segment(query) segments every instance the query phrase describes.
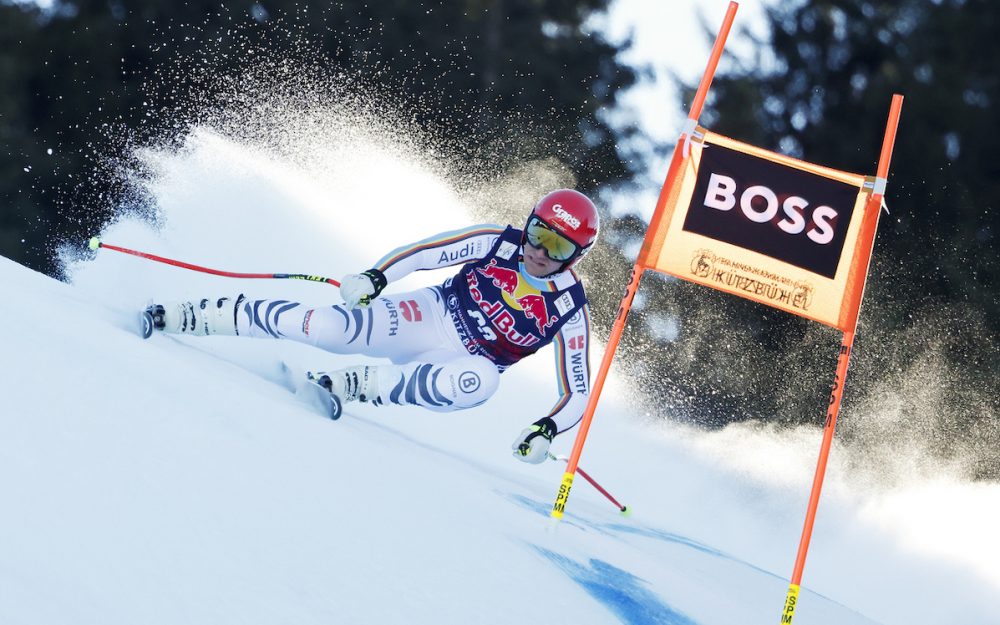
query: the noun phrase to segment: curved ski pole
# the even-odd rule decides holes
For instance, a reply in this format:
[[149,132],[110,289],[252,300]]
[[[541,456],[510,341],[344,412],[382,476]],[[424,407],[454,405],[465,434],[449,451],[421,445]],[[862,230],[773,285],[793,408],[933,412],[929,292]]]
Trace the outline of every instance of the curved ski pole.
[[147,253],[103,243],[98,237],[92,237],[88,243],[91,250],[107,249],[190,270],[227,277],[236,278],[261,279],[296,279],[326,283],[339,287],[339,281],[321,276],[304,274],[268,273],[244,273],[223,271],[192,264]]
[[[627,517],[631,515],[631,509],[617,501],[612,495],[601,486],[578,465],[577,472],[619,509],[621,515]],[[551,452],[547,452],[548,457],[553,460],[561,460],[568,463],[568,457],[564,456],[554,456]]]

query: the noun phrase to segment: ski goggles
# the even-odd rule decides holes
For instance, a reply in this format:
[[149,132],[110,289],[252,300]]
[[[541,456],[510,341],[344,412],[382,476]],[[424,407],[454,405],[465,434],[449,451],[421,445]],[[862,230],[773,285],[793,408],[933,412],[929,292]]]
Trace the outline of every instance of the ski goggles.
[[551,228],[537,217],[532,217],[526,227],[525,234],[528,243],[536,248],[544,249],[549,259],[556,261],[563,262],[573,259],[579,252],[579,246]]

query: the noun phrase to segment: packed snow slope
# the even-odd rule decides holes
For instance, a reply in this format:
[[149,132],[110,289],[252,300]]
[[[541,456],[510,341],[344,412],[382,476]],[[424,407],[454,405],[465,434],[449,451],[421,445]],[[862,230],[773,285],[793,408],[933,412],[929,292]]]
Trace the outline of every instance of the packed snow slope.
[[[0,502],[0,621],[6,625],[165,624],[493,623],[726,625],[779,622],[819,441],[819,431],[725,431],[709,435],[635,417],[628,403],[636,384],[614,377],[607,387],[580,465],[636,512],[628,519],[578,477],[564,521],[554,527],[547,517],[565,465],[556,461],[532,467],[512,458],[509,443],[556,400],[551,350],[505,372],[498,395],[477,410],[443,415],[414,409],[351,407],[338,423],[321,417],[283,385],[279,365],[325,370],[349,361],[305,346],[270,339],[138,337],[136,313],[147,301],[244,293],[325,304],[337,301],[336,289],[316,283],[235,280],[194,273],[103,250],[94,257],[67,258],[67,282],[59,282],[0,258]],[[154,210],[126,215],[100,233],[107,242],[213,267],[243,272],[301,272],[336,276],[363,269],[398,244],[471,223],[465,208],[441,177],[404,154],[363,143],[350,152],[319,152],[310,166],[297,165],[207,132],[196,132],[181,150],[143,153]],[[996,487],[940,482],[860,498],[834,465],[816,529],[795,623],[804,625],[998,623],[994,523],[975,515],[997,501]],[[435,282],[444,276],[423,274],[389,288],[402,289]],[[554,451],[568,454],[574,434],[558,437]]]

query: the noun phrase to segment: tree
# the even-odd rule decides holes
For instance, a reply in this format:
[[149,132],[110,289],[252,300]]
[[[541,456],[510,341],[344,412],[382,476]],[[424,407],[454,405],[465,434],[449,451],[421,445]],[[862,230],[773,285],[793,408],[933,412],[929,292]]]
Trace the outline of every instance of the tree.
[[123,189],[115,171],[101,167],[100,159],[128,146],[104,129],[109,125],[125,129],[129,143],[168,138],[184,120],[197,120],[204,107],[226,106],[227,88],[254,67],[254,58],[280,59],[312,54],[308,61],[331,74],[343,73],[405,110],[422,129],[456,147],[453,155],[483,165],[543,156],[559,158],[585,191],[628,182],[634,173],[631,155],[618,153],[617,140],[634,129],[612,127],[602,113],[636,76],[616,59],[621,48],[586,28],[588,17],[607,8],[608,0],[474,0],[426,2],[387,2],[292,0],[206,2],[57,0],[48,8],[0,0],[0,74],[6,89],[0,100],[6,158],[0,164],[0,199],[13,208],[0,223],[0,253],[41,270],[54,271],[50,241],[97,227],[108,217]]
[[[874,174],[891,94],[900,93],[906,97],[886,195],[891,213],[882,218],[847,400],[867,409],[862,419],[849,423],[844,434],[855,439],[897,440],[900,430],[918,433],[944,456],[971,455],[978,476],[1000,476],[1000,409],[994,389],[1000,366],[996,337],[1000,322],[1000,298],[996,297],[1000,255],[995,241],[1000,188],[996,183],[1000,159],[1000,114],[994,105],[1000,101],[1000,41],[1000,4],[983,0],[956,0],[883,2],[868,0],[816,0],[800,3],[776,3],[766,12],[771,38],[756,42],[756,57],[717,77],[702,123],[723,134],[818,163],[858,173]],[[784,320],[769,331],[778,337],[799,336],[806,330],[796,321]],[[899,403],[896,416],[886,417],[886,403],[877,400],[892,395]]]

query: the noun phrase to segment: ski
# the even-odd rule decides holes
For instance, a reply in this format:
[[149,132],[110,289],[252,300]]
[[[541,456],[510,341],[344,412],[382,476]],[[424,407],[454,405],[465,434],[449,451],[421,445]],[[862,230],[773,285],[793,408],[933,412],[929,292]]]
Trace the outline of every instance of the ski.
[[140,312],[140,333],[143,339],[149,339],[152,335],[154,327],[154,322],[152,314],[148,310]]
[[149,339],[152,335],[155,329],[163,327],[163,322],[164,310],[162,306],[158,305],[150,304],[147,308],[139,313],[140,333],[143,339]]
[[311,372],[307,372],[306,375],[307,382],[306,387],[308,389],[307,394],[317,395],[319,400],[319,405],[324,409],[326,414],[333,420],[338,420],[342,414],[342,403],[339,397],[330,392],[329,384],[330,384],[328,376],[317,377]]
[[[332,420],[337,420],[341,417],[343,410],[341,399],[331,392],[332,385],[328,376],[315,374],[307,371],[303,373],[295,370],[282,360],[280,364],[284,386],[298,398],[314,410]],[[162,306],[152,304],[140,312],[138,318],[139,332],[143,339],[149,339],[156,329],[162,329],[163,323],[164,310]]]
[[[329,387],[322,383],[325,376],[317,377],[311,372],[302,373],[295,370],[282,360],[281,367],[285,382],[285,386],[301,401],[309,406],[315,411],[333,420],[337,420],[341,417],[343,410],[341,400],[329,391]],[[329,384],[328,378],[325,384]]]

